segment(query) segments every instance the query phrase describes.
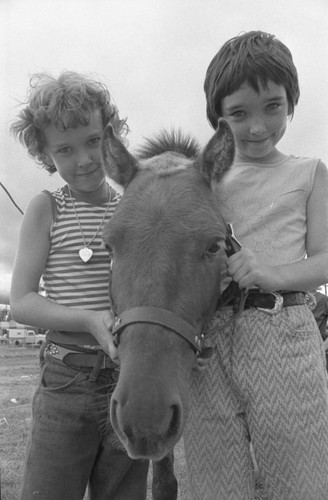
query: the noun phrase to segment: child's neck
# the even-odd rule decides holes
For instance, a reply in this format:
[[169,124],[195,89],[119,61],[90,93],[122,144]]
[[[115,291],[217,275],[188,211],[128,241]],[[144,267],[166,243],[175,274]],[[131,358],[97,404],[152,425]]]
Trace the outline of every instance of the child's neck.
[[242,163],[263,164],[269,164],[276,163],[286,158],[285,154],[280,152],[278,149],[274,148],[266,156],[258,158],[256,157],[252,157],[248,156],[243,153],[242,153],[237,150],[235,156],[235,161],[238,162]]
[[105,180],[96,190],[88,192],[89,191],[80,191],[75,189],[70,186],[70,190],[73,196],[76,200],[81,201],[88,203],[92,205],[99,206],[105,203],[107,203],[110,195],[110,190],[109,186]]

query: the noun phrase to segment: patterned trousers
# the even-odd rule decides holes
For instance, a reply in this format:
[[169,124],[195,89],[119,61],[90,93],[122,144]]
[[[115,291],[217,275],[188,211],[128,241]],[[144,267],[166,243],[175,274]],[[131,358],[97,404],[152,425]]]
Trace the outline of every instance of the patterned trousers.
[[312,313],[307,306],[285,307],[281,313],[271,316],[255,309],[247,309],[233,322],[230,308],[225,308],[214,320],[209,330],[214,348],[214,353],[206,371],[194,373],[191,395],[191,411],[184,434],[185,449],[192,496],[194,500],[254,500],[255,491],[253,465],[250,449],[250,440],[268,500],[328,500],[328,405],[327,374],[322,340]]

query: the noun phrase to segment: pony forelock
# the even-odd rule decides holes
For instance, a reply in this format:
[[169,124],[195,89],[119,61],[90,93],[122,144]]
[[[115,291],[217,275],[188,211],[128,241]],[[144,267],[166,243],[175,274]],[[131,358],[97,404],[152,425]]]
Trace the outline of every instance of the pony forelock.
[[161,130],[157,136],[153,138],[146,138],[144,144],[137,149],[137,158],[141,160],[151,158],[162,154],[166,152],[173,152],[184,156],[191,159],[198,156],[201,148],[197,140],[189,135],[184,135],[180,129],[168,131],[166,130]]

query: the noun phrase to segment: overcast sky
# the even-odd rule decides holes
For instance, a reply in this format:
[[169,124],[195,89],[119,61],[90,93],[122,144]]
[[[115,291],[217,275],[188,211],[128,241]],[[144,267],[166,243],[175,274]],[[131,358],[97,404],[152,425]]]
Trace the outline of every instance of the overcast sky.
[[[127,117],[130,128],[129,141],[131,150],[146,137],[155,133],[161,128],[180,127],[184,131],[192,134],[204,145],[213,132],[206,119],[203,80],[208,64],[219,48],[226,40],[244,31],[260,29],[274,34],[291,49],[299,73],[301,96],[295,115],[280,146],[285,153],[319,157],[328,164],[328,0],[83,0],[0,0],[0,62],[1,66],[0,87],[0,109],[2,119],[0,123],[0,180],[23,210],[31,197],[44,189],[54,190],[63,183],[56,173],[52,176],[35,165],[23,149],[9,134],[9,127],[18,110],[17,105],[24,100],[30,75],[44,70],[56,76],[63,70],[68,69],[89,74],[104,81],[109,87],[122,117]],[[21,215],[0,187],[0,304],[8,293]]]

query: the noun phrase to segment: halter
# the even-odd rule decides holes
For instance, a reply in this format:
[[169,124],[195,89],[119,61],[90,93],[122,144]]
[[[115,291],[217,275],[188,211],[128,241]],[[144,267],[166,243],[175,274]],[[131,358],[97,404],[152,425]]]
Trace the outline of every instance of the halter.
[[172,312],[162,308],[150,306],[138,306],[125,311],[116,317],[114,327],[112,332],[114,339],[114,344],[118,347],[120,335],[126,326],[133,324],[140,323],[156,324],[174,332],[186,340],[197,353],[201,353],[203,349],[204,336],[198,333],[196,329],[191,324]]
[[[109,280],[109,295],[111,308],[115,315],[115,320],[114,327],[112,331],[116,348],[119,344],[121,334],[126,327],[132,324],[142,323],[159,325],[167,329],[172,331],[187,341],[191,346],[198,356],[202,356],[206,349],[205,344],[205,335],[199,332],[189,323],[176,314],[168,310],[159,307],[151,306],[138,306],[124,311],[119,315],[116,314],[111,293],[111,274],[113,261],[111,261]],[[227,255],[229,256],[240,250],[241,246],[239,242],[236,238],[233,232],[232,226],[228,223],[227,228],[227,234],[225,242]]]

